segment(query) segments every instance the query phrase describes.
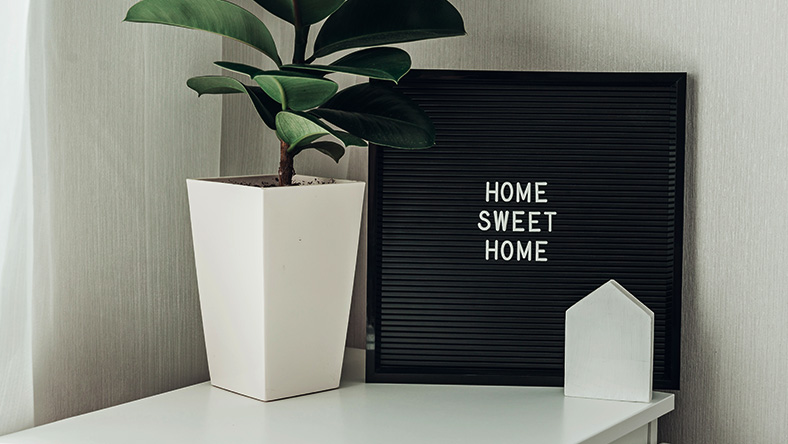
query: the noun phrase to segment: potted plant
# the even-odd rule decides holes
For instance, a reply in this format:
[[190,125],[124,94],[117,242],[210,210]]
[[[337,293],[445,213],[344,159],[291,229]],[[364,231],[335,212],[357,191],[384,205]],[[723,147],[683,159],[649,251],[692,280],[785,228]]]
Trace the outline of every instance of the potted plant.
[[[213,385],[266,401],[338,387],[350,306],[363,199],[364,183],[294,175],[294,158],[305,150],[314,149],[339,162],[348,146],[367,146],[367,142],[391,148],[422,149],[434,145],[434,129],[427,115],[406,97],[390,88],[363,83],[339,91],[337,84],[325,76],[338,72],[397,83],[410,69],[411,59],[405,50],[384,45],[465,34],[461,14],[447,0],[253,0],[266,11],[288,22],[294,26],[294,51],[291,64],[283,64],[269,30],[252,12],[224,0],[141,0],[129,9],[125,21],[162,24],[212,32],[240,41],[264,53],[275,67],[266,69],[220,60],[216,65],[250,78],[250,85],[228,76],[202,76],[189,79],[186,84],[199,94],[246,94],[264,124],[277,133],[281,161],[277,175],[187,180],[199,291],[211,380]],[[310,27],[323,21],[310,55],[306,55]],[[342,50],[354,50],[330,63],[316,63],[321,59]]]

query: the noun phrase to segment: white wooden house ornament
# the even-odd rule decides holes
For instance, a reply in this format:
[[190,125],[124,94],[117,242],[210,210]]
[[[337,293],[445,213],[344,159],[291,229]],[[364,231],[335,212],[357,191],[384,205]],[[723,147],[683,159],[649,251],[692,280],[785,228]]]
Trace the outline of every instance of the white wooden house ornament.
[[652,394],[654,328],[654,313],[615,281],[610,280],[571,307],[566,312],[565,347],[565,396],[640,402],[650,402]]

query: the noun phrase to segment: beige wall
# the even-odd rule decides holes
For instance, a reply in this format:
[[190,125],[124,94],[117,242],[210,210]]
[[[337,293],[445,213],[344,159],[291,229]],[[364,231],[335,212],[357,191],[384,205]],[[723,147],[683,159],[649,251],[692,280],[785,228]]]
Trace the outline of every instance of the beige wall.
[[188,76],[217,72],[210,64],[222,54],[220,38],[161,26],[121,23],[132,0],[45,0],[35,3],[34,24],[43,53],[33,53],[33,149],[33,174],[35,210],[35,255],[33,313],[33,353],[35,424],[39,424],[195,383],[208,379],[191,245],[184,178],[218,174],[221,100],[214,97],[200,99],[184,85]]
[[[661,422],[660,439],[675,443],[783,443],[788,435],[788,270],[788,83],[788,4],[774,0],[747,2],[740,0],[585,0],[502,0],[498,1],[452,0],[467,20],[468,37],[406,45],[412,52],[415,67],[502,70],[629,71],[685,71],[689,73],[685,263],[681,392],[677,396],[677,410]],[[250,109],[240,110],[234,97],[224,99],[222,146],[222,173],[276,172],[275,140],[265,135]],[[354,152],[338,168],[318,156],[298,156],[296,167],[299,172],[364,177],[365,152]],[[363,290],[355,294],[351,344],[363,346]],[[224,58],[246,57],[236,44],[225,42]]]

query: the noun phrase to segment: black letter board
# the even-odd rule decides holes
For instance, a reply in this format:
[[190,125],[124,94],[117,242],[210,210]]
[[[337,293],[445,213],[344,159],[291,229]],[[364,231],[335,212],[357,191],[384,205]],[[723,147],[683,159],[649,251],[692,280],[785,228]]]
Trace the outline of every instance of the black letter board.
[[436,125],[437,145],[425,151],[370,147],[367,382],[391,382],[563,386],[564,313],[567,308],[610,279],[615,279],[655,312],[654,388],[678,389],[679,365],[686,73],[540,73],[472,71],[413,71],[396,88],[421,105]]

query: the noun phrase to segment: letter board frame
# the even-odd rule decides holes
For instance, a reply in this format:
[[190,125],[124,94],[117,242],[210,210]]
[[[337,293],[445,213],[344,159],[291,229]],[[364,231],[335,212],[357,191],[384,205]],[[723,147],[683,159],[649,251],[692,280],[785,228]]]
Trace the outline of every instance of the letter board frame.
[[395,88],[419,104],[436,124],[436,146],[427,150],[399,150],[370,145],[369,160],[367,343],[366,382],[563,386],[564,310],[610,279],[615,279],[655,312],[654,389],[679,389],[686,90],[686,73],[584,73],[412,70]]

